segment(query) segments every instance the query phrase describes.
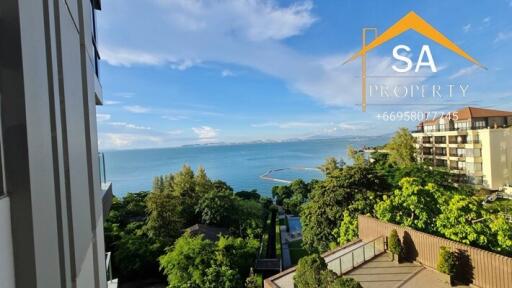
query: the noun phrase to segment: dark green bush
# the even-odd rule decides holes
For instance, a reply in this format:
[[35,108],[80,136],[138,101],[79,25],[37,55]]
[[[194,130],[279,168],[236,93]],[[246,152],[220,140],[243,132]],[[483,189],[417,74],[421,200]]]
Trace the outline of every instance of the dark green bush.
[[456,266],[456,258],[455,254],[448,248],[443,246],[440,249],[439,253],[439,257],[437,265],[437,269],[439,272],[447,274],[453,276],[455,272]]
[[395,229],[393,229],[388,237],[388,250],[393,254],[398,256],[401,255],[402,251],[402,245],[397,232]]

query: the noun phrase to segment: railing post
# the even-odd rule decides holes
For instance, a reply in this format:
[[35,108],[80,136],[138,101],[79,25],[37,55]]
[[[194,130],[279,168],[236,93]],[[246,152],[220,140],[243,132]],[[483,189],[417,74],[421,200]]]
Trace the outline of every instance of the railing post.
[[352,269],[356,268],[354,266],[354,253],[355,252],[351,251],[351,257],[352,265]]

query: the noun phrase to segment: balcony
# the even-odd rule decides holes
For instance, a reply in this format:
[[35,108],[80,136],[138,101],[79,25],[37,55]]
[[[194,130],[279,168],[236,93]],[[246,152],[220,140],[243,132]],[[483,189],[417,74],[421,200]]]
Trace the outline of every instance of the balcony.
[[99,154],[98,152],[99,175],[101,192],[102,196],[103,210],[103,216],[106,217],[109,211],[112,204],[113,195],[112,190],[112,183],[108,181],[107,181],[105,165],[105,158],[104,153],[100,152]]

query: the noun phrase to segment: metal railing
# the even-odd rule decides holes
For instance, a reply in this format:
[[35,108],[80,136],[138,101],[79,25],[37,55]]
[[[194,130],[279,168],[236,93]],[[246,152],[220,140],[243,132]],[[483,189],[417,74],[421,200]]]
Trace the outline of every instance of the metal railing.
[[107,281],[110,282],[113,280],[112,268],[111,263],[111,252],[107,252],[105,253],[106,261],[105,259],[107,277]]
[[337,256],[338,257],[327,262],[328,268],[339,275],[346,273],[361,265],[367,261],[384,252],[385,250],[385,236],[380,236],[371,241],[368,242],[352,250]]

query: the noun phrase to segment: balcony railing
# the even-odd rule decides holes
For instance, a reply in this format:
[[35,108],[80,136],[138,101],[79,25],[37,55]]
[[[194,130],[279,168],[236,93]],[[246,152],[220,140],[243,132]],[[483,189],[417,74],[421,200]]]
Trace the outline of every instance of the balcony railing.
[[326,262],[329,269],[333,271],[339,275],[341,275],[361,265],[367,261],[384,252],[385,250],[385,237],[381,236],[360,246],[344,254],[340,255],[336,258]]
[[98,154],[99,171],[100,183],[101,187],[104,187],[108,182],[107,183],[105,164],[105,158],[104,153],[101,152],[99,153]]

